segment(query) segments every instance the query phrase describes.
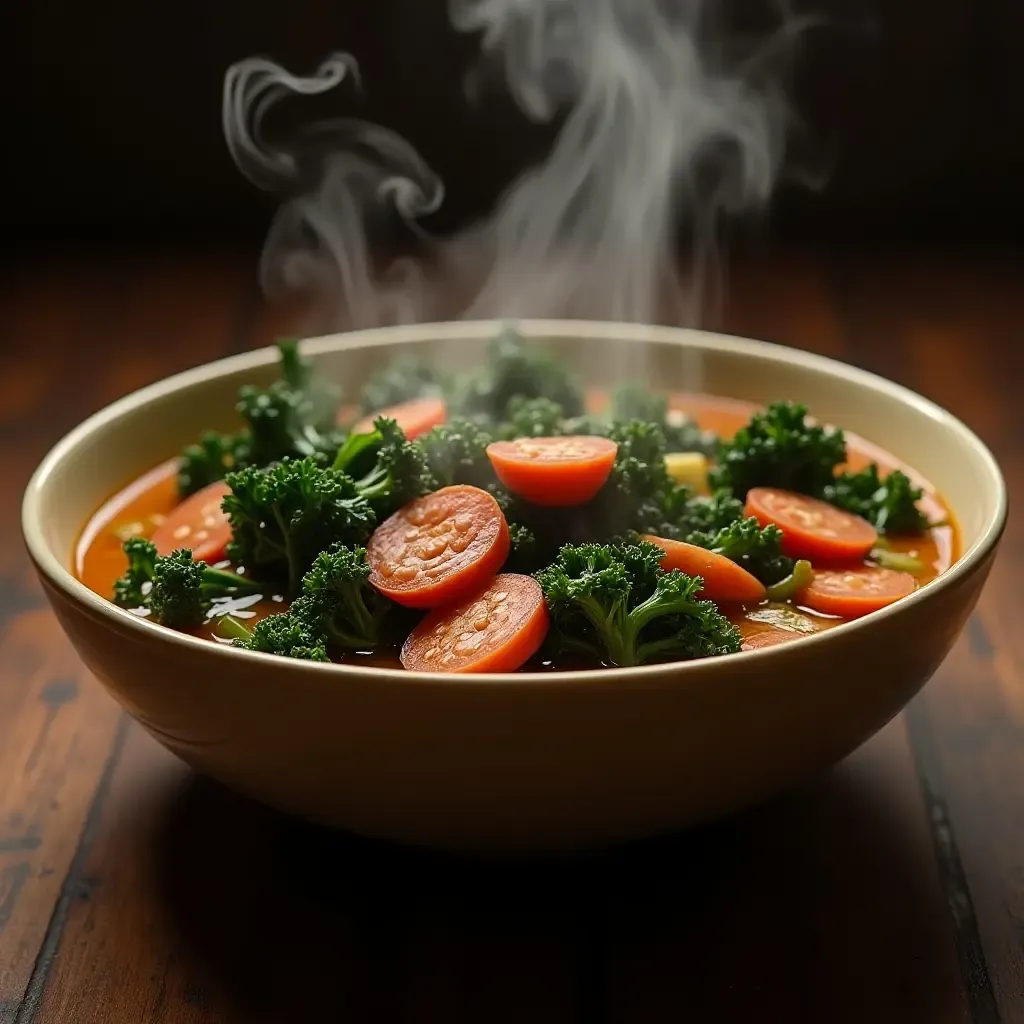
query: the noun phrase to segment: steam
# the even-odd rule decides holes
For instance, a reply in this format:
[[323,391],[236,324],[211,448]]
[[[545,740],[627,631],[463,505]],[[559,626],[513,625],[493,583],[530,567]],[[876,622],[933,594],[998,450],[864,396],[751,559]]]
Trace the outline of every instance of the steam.
[[[384,128],[349,118],[313,122],[278,146],[268,142],[264,122],[288,96],[322,94],[348,83],[359,90],[358,69],[352,56],[335,53],[308,77],[296,77],[268,60],[248,59],[231,68],[225,80],[223,116],[227,143],[238,168],[257,186],[283,195],[263,252],[261,276],[268,294],[299,290],[309,294],[331,326],[361,326],[429,318],[432,293],[421,266],[439,267],[456,274],[482,266],[487,269],[461,313],[468,317],[576,316],[585,318],[697,324],[718,279],[717,241],[722,217],[766,205],[781,168],[787,113],[779,84],[770,75],[795,33],[793,20],[782,17],[782,29],[750,54],[729,57],[713,0],[450,0],[453,28],[480,35],[483,60],[500,69],[502,81],[525,116],[536,122],[561,122],[548,159],[523,173],[500,198],[493,215],[454,239],[433,238],[418,223],[443,203],[443,184],[408,142]],[[414,241],[421,256],[378,268],[372,258],[381,239]],[[689,238],[689,274],[677,280],[679,232]]]

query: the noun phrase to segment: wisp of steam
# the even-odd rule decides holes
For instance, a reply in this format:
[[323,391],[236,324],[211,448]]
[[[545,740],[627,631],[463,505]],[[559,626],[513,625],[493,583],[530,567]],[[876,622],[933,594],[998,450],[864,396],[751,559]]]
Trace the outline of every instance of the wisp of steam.
[[[461,313],[467,317],[571,317],[696,325],[717,278],[716,240],[722,216],[765,206],[779,175],[788,113],[778,81],[764,72],[793,35],[794,19],[782,16],[783,27],[749,53],[736,55],[716,21],[717,0],[450,0],[453,28],[480,36],[483,59],[497,66],[503,83],[527,118],[559,125],[547,159],[525,171],[501,196],[492,215],[453,238],[433,238],[419,224],[444,201],[443,184],[410,143],[383,127],[348,117],[310,122],[283,143],[267,142],[265,118],[285,97],[361,87],[356,60],[345,52],[331,55],[308,77],[297,76],[265,58],[245,59],[229,69],[223,90],[223,128],[234,163],[255,185],[283,196],[261,257],[261,281],[268,294],[299,289],[315,301],[325,327],[366,326],[429,319],[432,289],[422,268],[487,268]],[[373,259],[381,237],[390,237],[396,225],[413,231],[420,255],[379,267]],[[686,275],[679,276],[681,236],[687,240]]]

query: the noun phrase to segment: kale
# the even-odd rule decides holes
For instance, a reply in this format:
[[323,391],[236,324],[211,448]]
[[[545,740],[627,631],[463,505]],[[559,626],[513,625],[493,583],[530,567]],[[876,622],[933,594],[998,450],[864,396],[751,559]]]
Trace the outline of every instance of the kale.
[[383,368],[370,376],[360,391],[360,408],[363,413],[372,414],[411,399],[441,393],[445,380],[435,369],[431,361],[415,354],[404,354],[392,360]]
[[241,435],[206,432],[197,444],[186,446],[180,457],[178,467],[178,490],[181,497],[186,497],[224,478],[225,474],[236,464],[239,450],[245,446],[245,440]]
[[465,484],[487,489],[495,483],[496,479],[486,451],[493,439],[490,433],[470,420],[458,419],[434,428],[416,439],[416,443],[423,451],[430,491],[458,484]]
[[530,398],[515,396],[509,402],[505,412],[504,421],[498,431],[504,439],[508,439],[558,436],[567,433],[565,411],[560,404],[546,397]]
[[404,505],[432,489],[428,474],[426,456],[421,446],[409,441],[394,419],[377,417],[372,431],[351,435],[338,451],[333,463],[333,469],[355,478],[355,487],[358,493],[369,502],[379,520],[385,519]]
[[910,478],[900,470],[895,470],[882,479],[877,465],[872,463],[859,472],[841,474],[825,488],[823,496],[827,502],[870,521],[879,532],[897,534],[921,532],[927,528],[928,522],[916,503],[923,497],[923,491],[914,485]]
[[633,666],[657,661],[694,659],[739,651],[741,642],[739,634],[712,602],[696,598],[703,581],[675,570],[665,573],[659,565],[663,554],[655,545],[642,542],[634,544],[600,544],[568,545],[562,548],[557,561],[537,574],[552,616],[552,626],[562,650],[579,653],[613,666]]
[[233,640],[235,646],[252,651],[303,660],[326,662],[330,661],[322,640],[311,633],[304,622],[289,612],[283,612],[260,619],[251,629],[238,620],[230,616],[223,616],[218,623],[218,633]]
[[303,623],[311,636],[324,639],[328,645],[349,650],[370,651],[386,645],[391,639],[388,627],[390,615],[395,606],[369,583],[370,569],[366,559],[366,549],[361,547],[350,548],[338,545],[320,554],[302,580],[302,594],[291,606],[290,613]]
[[544,398],[561,405],[567,417],[579,416],[584,410],[584,398],[582,386],[563,362],[547,349],[538,345],[529,345],[512,328],[505,328],[489,347],[487,357],[483,365],[457,378],[450,387],[450,406],[455,413],[465,417],[493,422],[500,421],[513,398],[533,399]]
[[298,595],[302,577],[321,553],[336,543],[355,545],[364,544],[378,522],[370,503],[350,477],[339,471],[321,466],[314,457],[299,460],[286,460],[266,469],[251,467],[227,474],[226,482],[232,491],[224,498],[223,507],[229,518],[234,535],[227,552],[232,562],[245,565],[252,573],[285,581],[289,595]]
[[720,554],[741,566],[766,585],[776,584],[793,573],[794,560],[782,554],[781,547],[783,533],[777,526],[770,524],[762,527],[756,518],[749,517],[736,520],[716,531],[695,531],[685,538],[687,542]]
[[282,459],[316,456],[324,463],[331,461],[344,435],[334,427],[340,401],[340,388],[315,373],[312,363],[301,356],[297,341],[281,339],[278,343],[281,377],[264,389],[251,385],[240,386],[235,408],[246,426],[234,433],[220,434],[208,431],[197,443],[186,447],[178,460],[178,492],[183,498],[225,477],[228,472],[252,466],[264,467]]
[[124,542],[123,548],[129,564],[114,586],[114,602],[122,607],[148,611],[152,621],[173,628],[185,629],[201,625],[215,600],[260,592],[261,586],[252,580],[229,571],[214,569],[201,560],[193,560],[191,550],[179,549],[166,556],[158,556],[156,546],[144,538],[132,538]]
[[717,463],[708,474],[712,489],[730,489],[737,499],[743,500],[751,488],[764,486],[775,487],[815,496],[821,495],[833,481],[836,468],[846,460],[845,435],[839,429],[807,423],[805,406],[790,402],[774,402],[763,412],[755,413],[747,425],[738,430],[732,440],[719,443],[716,455]]
[[612,420],[624,421],[639,420],[657,424],[665,435],[667,450],[671,452],[698,452],[710,456],[715,450],[717,438],[713,433],[703,430],[693,420],[681,413],[669,409],[667,396],[654,392],[641,382],[629,381],[617,387],[613,393],[610,404],[610,416]]

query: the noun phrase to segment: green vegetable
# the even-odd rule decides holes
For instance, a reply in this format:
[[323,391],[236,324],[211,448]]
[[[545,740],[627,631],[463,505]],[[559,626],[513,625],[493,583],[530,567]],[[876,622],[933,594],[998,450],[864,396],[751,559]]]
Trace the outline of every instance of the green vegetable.
[[486,488],[497,482],[485,449],[493,440],[490,433],[470,420],[458,419],[434,428],[416,439],[416,443],[423,452],[430,491],[458,484],[464,484]]
[[512,398],[534,399],[545,398],[561,405],[567,417],[582,415],[584,408],[583,389],[564,363],[542,345],[528,345],[511,327],[505,327],[490,347],[486,361],[478,368],[458,378],[452,385],[449,404],[455,414],[494,423],[502,419]]
[[664,462],[666,445],[664,433],[656,423],[638,420],[612,424],[608,435],[619,447],[608,481],[597,499],[595,523],[599,535],[605,537],[618,535],[634,529],[655,532],[646,528],[651,522],[677,514],[690,495],[688,489],[679,487],[671,480]]
[[686,538],[687,542],[725,556],[740,565],[766,585],[778,584],[794,571],[794,561],[781,553],[782,531],[774,525],[761,526],[756,518],[749,517],[734,521],[716,532],[695,531]]
[[558,436],[566,433],[566,420],[564,407],[547,397],[526,398],[522,395],[511,398],[505,412],[504,422],[499,429],[500,435],[506,439]]
[[737,499],[743,500],[751,488],[762,486],[776,487],[818,497],[833,483],[835,468],[846,459],[845,437],[840,429],[809,424],[806,419],[806,408],[799,403],[777,402],[769,405],[765,411],[754,414],[748,424],[738,430],[732,440],[718,444],[715,465],[708,474],[712,489],[725,488],[731,490]]
[[238,449],[246,443],[240,435],[222,434],[208,432],[203,435],[198,443],[186,447],[180,456],[178,468],[178,490],[181,497],[186,497],[224,478],[225,474],[236,464]]
[[389,613],[396,607],[368,583],[370,573],[365,548],[336,546],[319,555],[302,580],[302,595],[291,606],[290,613],[304,624],[310,636],[323,639],[332,646],[357,651],[375,650],[391,640],[387,629]]
[[812,565],[809,561],[802,559],[795,562],[789,575],[770,586],[766,590],[766,598],[770,601],[787,601],[793,599],[814,581],[814,571]]
[[554,631],[563,650],[582,653],[614,666],[632,666],[656,661],[691,659],[739,651],[741,642],[739,634],[712,602],[695,597],[703,581],[674,570],[666,574],[660,567],[662,552],[652,544],[642,542],[634,544],[588,544],[563,547],[556,562],[537,574],[551,612]]
[[332,456],[341,440],[341,434],[335,431],[321,432],[312,422],[313,411],[303,393],[294,390],[283,381],[275,381],[265,390],[247,384],[240,389],[236,410],[248,425],[248,431],[236,443],[235,449],[243,465],[266,466],[286,458],[301,458],[322,453],[327,457]]
[[287,612],[266,617],[257,622],[251,630],[238,620],[226,615],[219,620],[218,629],[224,636],[233,639],[234,645],[249,650],[291,658],[323,662],[330,660],[323,644],[316,636],[312,635],[302,621]]
[[285,339],[277,343],[281,361],[281,374],[284,382],[292,391],[300,394],[304,420],[321,433],[332,431],[336,423],[341,401],[341,389],[332,381],[316,373],[312,361],[302,357],[297,340]]
[[233,434],[205,433],[198,443],[186,447],[178,461],[178,491],[183,498],[225,477],[228,472],[253,465],[262,467],[283,459],[319,455],[328,461],[341,443],[342,434],[334,428],[340,397],[340,389],[315,374],[311,363],[301,357],[297,342],[283,339],[278,344],[281,378],[265,389],[246,384],[239,389],[236,410],[247,426]]
[[504,572],[531,575],[539,569],[542,564],[539,555],[538,545],[536,537],[532,530],[518,523],[509,523],[510,541],[510,553],[502,570]]
[[870,554],[870,558],[875,564],[881,567],[909,573],[916,576],[922,576],[926,570],[926,564],[920,559],[905,553],[897,552],[887,548],[875,547]]
[[[404,505],[431,489],[431,483],[428,479],[426,458],[422,447],[408,440],[395,420],[378,416],[371,432],[351,435],[338,452],[333,464],[333,470],[355,477],[355,490],[370,503],[379,520],[383,520]],[[364,470],[363,475],[355,476]]]
[[225,479],[232,492],[224,498],[223,507],[229,518],[234,535],[227,553],[233,562],[244,565],[256,574],[284,581],[291,596],[298,595],[302,577],[321,553],[336,543],[355,545],[365,544],[377,522],[377,517],[370,503],[350,477],[339,471],[321,466],[314,457],[299,460],[287,460],[266,469],[251,467],[228,474]]
[[371,375],[361,390],[360,405],[363,413],[371,414],[412,399],[440,393],[442,389],[443,379],[435,370],[431,361],[416,355],[407,354],[395,358],[381,370]]
[[860,472],[840,474],[824,491],[824,498],[832,504],[868,520],[881,532],[896,533],[920,533],[928,527],[928,521],[916,504],[923,496],[923,491],[914,485],[908,476],[898,469],[882,479],[877,464],[872,463]]
[[744,518],[743,504],[728,490],[715,490],[710,496],[696,496],[686,503],[679,526],[688,536],[698,532],[716,532],[724,530]]
[[179,549],[166,556],[158,556],[156,547],[145,538],[131,538],[124,543],[123,549],[128,559],[128,568],[114,584],[114,602],[122,607],[148,610],[153,621],[175,628],[188,628],[202,624],[214,600],[259,592],[263,588],[252,580],[234,573],[209,567],[204,561],[194,561],[190,549]]
[[652,391],[644,384],[635,381],[622,384],[613,393],[610,404],[610,419],[619,421],[640,420],[659,425],[666,438],[667,450],[671,452],[699,452],[710,456],[714,451],[718,440],[714,434],[702,430],[695,422],[684,416],[670,412],[667,397]]

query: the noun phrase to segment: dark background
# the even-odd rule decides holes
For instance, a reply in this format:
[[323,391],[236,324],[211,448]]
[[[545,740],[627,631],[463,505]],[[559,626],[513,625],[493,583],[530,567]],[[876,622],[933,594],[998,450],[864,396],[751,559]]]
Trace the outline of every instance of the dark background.
[[[23,0],[6,4],[0,18],[0,84],[3,98],[6,193],[0,224],[7,238],[106,237],[196,232],[261,237],[275,202],[245,181],[229,161],[219,125],[222,75],[231,61],[263,53],[304,74],[332,49],[355,54],[364,71],[365,101],[345,109],[395,128],[414,143],[447,183],[446,216],[455,221],[481,210],[544,142],[544,134],[497,101],[473,112],[463,101],[462,77],[476,51],[476,42],[450,30],[443,0],[201,0],[83,3],[78,0]],[[824,0],[810,6],[802,8],[824,15],[827,24],[805,36],[792,94],[815,159],[832,167],[824,190],[806,191],[783,183],[769,225],[773,238],[1014,240],[1024,225],[1024,7],[1018,0]]]

